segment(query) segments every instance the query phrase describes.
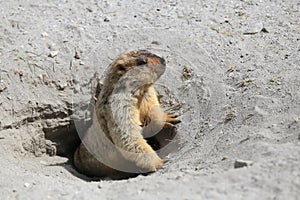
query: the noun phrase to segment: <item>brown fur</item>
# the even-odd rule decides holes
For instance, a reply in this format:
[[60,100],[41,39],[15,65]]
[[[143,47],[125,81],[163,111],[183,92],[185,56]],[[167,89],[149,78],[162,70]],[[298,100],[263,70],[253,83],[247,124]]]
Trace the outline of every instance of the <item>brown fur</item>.
[[[175,115],[165,114],[159,106],[159,102],[153,84],[164,72],[166,67],[165,60],[147,51],[141,50],[123,54],[109,66],[104,81],[102,89],[98,97],[95,108],[92,125],[83,139],[82,143],[75,153],[74,158],[75,167],[81,172],[90,176],[119,178],[137,173],[154,172],[163,165],[163,161],[143,137],[152,134],[153,130],[157,131],[164,126],[171,126],[179,122]],[[147,127],[150,123],[151,127]]]

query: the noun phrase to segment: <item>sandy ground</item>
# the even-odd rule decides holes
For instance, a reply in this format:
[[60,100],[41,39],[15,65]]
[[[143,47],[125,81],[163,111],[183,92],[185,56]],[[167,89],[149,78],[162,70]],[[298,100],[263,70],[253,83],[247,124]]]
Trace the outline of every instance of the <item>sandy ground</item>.
[[[136,1],[94,1],[80,0],[72,1],[13,0],[1,1],[0,46],[0,167],[0,199],[152,199],[158,197],[162,199],[300,199],[300,18],[300,3],[294,0],[269,0],[265,1],[239,0],[227,1],[209,0],[165,0],[148,2]],[[80,132],[80,124],[75,126],[73,119],[88,123],[87,113],[95,84],[110,62],[122,52],[136,49],[147,49],[164,57],[167,61],[168,68],[158,84],[172,90],[172,96],[184,104],[180,111],[182,123],[177,126],[180,148],[169,155],[169,162],[160,170],[153,174],[120,181],[104,180],[88,180],[73,169],[68,156],[78,144],[76,129]],[[240,168],[235,167],[236,160],[245,160],[249,166]],[[183,74],[184,67],[191,73]]]

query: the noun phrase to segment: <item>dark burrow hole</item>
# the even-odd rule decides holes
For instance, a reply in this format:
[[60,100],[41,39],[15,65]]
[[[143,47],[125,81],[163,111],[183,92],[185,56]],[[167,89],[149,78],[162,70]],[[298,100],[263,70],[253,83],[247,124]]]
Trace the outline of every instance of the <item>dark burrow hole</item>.
[[81,141],[80,137],[78,135],[75,124],[73,120],[70,120],[68,125],[64,126],[54,129],[48,130],[50,129],[43,129],[45,136],[46,139],[51,141],[55,144],[56,150],[56,155],[69,158],[70,159],[73,155],[77,147],[80,145]]

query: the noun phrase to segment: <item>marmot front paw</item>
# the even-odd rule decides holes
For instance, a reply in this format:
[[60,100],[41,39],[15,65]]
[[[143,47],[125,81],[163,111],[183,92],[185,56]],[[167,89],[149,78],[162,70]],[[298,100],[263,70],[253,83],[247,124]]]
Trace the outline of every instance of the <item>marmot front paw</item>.
[[145,153],[141,154],[140,158],[139,159],[136,164],[137,164],[137,166],[143,169],[147,170],[147,172],[154,172],[158,169],[162,167],[164,162],[163,161],[155,152],[151,153]]

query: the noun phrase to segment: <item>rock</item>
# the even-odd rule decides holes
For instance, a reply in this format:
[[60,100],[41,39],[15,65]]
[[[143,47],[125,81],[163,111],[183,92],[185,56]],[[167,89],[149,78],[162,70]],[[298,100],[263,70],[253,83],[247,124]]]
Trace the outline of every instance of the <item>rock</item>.
[[245,30],[243,34],[246,35],[251,35],[256,34],[261,32],[264,33],[269,33],[269,31],[264,27],[262,23],[252,23],[254,24],[250,24],[248,28]]
[[177,1],[174,0],[170,2],[169,5],[172,6],[176,6],[177,5]]
[[30,183],[26,183],[28,182],[24,183],[24,187],[28,188],[29,186],[30,188]]
[[186,68],[188,67],[184,67],[182,72],[182,76],[186,79],[190,79],[193,75],[193,70],[191,69]]
[[7,88],[4,84],[0,84],[0,93],[7,89]]
[[75,50],[75,53],[74,58],[76,59],[80,59],[79,53]]
[[50,156],[55,156],[57,152],[57,150],[55,145],[56,144],[50,141],[51,140],[46,140],[45,142],[46,154]]
[[93,9],[90,7],[88,7],[86,8],[88,12],[93,12]]
[[42,74],[42,80],[45,84],[49,84],[48,83],[49,78],[47,74]]
[[238,159],[239,160],[236,160],[234,164],[234,168],[239,168],[251,166],[253,165],[253,161],[246,160],[242,160]]
[[152,41],[151,44],[158,45],[159,45],[161,44],[157,41]]
[[[29,152],[33,154],[37,157],[39,157],[44,153],[46,152],[45,146],[45,142],[43,134],[38,134],[34,136],[29,140],[27,140],[22,143],[22,146],[24,150]],[[31,130],[33,130],[32,126],[31,129],[28,130],[28,133]]]
[[44,32],[40,35],[43,37],[44,37],[44,38],[49,36],[50,35],[46,32]]
[[49,57],[53,58],[57,56],[59,52],[57,51],[51,51],[48,56]]
[[265,33],[269,33],[269,32],[264,26],[261,30],[261,32]]

